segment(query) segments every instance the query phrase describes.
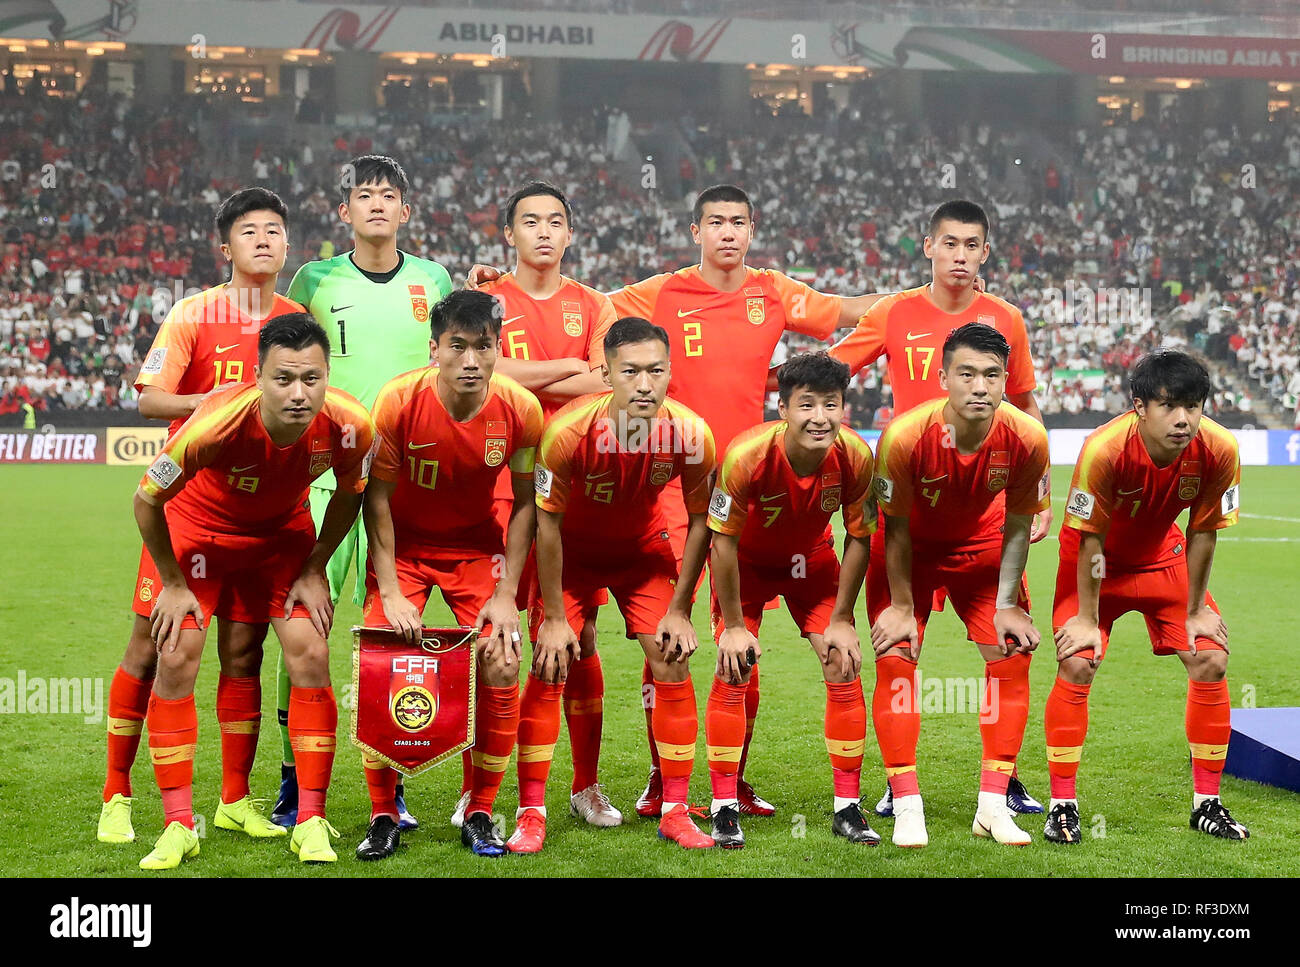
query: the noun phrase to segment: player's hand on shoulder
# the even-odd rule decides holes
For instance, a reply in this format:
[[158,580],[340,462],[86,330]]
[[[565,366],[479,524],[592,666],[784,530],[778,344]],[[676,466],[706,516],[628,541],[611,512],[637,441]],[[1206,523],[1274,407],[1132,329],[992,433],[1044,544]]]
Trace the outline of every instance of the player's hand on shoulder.
[[386,594],[381,593],[380,599],[384,614],[390,626],[412,645],[418,642],[422,636],[423,621],[421,612],[400,591],[393,591]]
[[1057,652],[1057,661],[1062,661],[1082,651],[1091,649],[1094,655],[1092,662],[1094,666],[1098,663],[1102,647],[1102,637],[1099,625],[1079,614],[1067,620],[1063,626],[1055,631],[1054,636]]
[[580,654],[580,646],[578,638],[564,617],[552,618],[548,617],[542,622],[533,645],[533,656],[532,673],[546,683],[559,683],[566,680],[570,662],[577,659]]
[[1186,619],[1186,633],[1191,655],[1196,655],[1196,639],[1200,637],[1212,639],[1222,647],[1225,653],[1228,653],[1228,630],[1221,616],[1208,607],[1203,607]]
[[822,662],[830,667],[834,662],[841,673],[856,677],[860,672],[862,662],[860,644],[855,626],[847,621],[836,620],[830,622],[824,634],[826,653]]
[[328,638],[332,625],[334,609],[326,576],[322,570],[312,567],[304,569],[291,587],[285,601],[283,617],[289,619],[296,604],[300,604],[308,610],[313,627],[322,638]]
[[994,617],[994,625],[997,636],[997,644],[1006,656],[1022,653],[1030,653],[1036,648],[1041,640],[1041,635],[1034,625],[1028,613],[1018,606],[997,610]]
[[680,612],[670,610],[659,623],[655,637],[666,662],[686,661],[698,646],[698,641],[693,625],[688,616]]
[[502,274],[500,270],[492,266],[476,263],[471,268],[466,278],[465,289],[476,290],[482,285],[500,278]]
[[740,684],[744,676],[761,656],[761,649],[757,638],[743,624],[739,627],[728,627],[720,634],[717,650],[716,675],[731,684]]
[[151,636],[159,654],[173,651],[177,646],[182,625],[187,614],[193,614],[200,630],[205,628],[205,618],[198,600],[186,585],[164,585],[157,595],[151,617]]
[[873,649],[877,657],[881,656],[892,647],[906,641],[913,661],[919,657],[919,632],[914,611],[910,608],[892,605],[883,610],[878,616],[871,630]]

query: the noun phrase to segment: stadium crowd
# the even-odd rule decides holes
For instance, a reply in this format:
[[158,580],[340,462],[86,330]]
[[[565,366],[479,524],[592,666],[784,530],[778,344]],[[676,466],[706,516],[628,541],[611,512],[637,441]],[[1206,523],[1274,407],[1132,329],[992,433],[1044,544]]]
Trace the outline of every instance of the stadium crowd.
[[[1059,160],[1031,161],[1020,133],[971,122],[944,130],[902,122],[864,86],[864,99],[825,121],[756,119],[737,132],[706,134],[684,120],[693,159],[651,191],[606,154],[606,118],[595,114],[560,125],[470,122],[339,133],[331,144],[298,139],[251,151],[236,170],[221,169],[201,148],[198,100],[147,106],[88,87],[76,99],[29,95],[0,98],[0,224],[5,225],[0,270],[6,294],[0,305],[0,420],[48,410],[134,406],[131,378],[176,292],[221,281],[223,263],[213,244],[211,218],[218,200],[239,185],[266,184],[286,198],[298,259],[327,257],[347,246],[348,229],[338,221],[333,189],[342,160],[375,149],[400,158],[415,182],[413,213],[401,244],[415,254],[438,260],[460,279],[472,263],[507,264],[498,206],[509,187],[538,176],[555,182],[578,203],[570,274],[605,291],[695,259],[683,202],[671,189],[733,180],[756,197],[758,230],[750,262],[782,267],[820,289],[840,293],[898,290],[924,283],[929,267],[921,251],[924,219],[940,194],[969,196],[995,213],[992,256],[983,273],[991,289],[1020,307],[1030,330],[1045,414],[1113,413],[1124,404],[1122,375],[1139,352],[1156,345],[1191,345],[1291,411],[1298,405],[1296,232],[1300,227],[1300,131],[1278,124],[1243,137],[1233,129],[1190,129],[1173,113],[1158,120],[1066,133],[1058,143]],[[892,401],[879,372],[863,371],[852,386],[856,421],[863,425]],[[1213,412],[1250,411],[1249,389],[1215,394]]]

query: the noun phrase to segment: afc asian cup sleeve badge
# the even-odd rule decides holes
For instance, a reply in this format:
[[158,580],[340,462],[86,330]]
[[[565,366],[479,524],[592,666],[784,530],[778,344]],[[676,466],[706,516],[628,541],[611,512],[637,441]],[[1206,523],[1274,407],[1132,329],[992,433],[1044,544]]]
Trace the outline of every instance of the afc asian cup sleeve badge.
[[763,297],[750,297],[746,299],[746,310],[748,321],[752,324],[756,326],[762,325],[765,321],[765,306]]
[[989,491],[995,493],[1004,489],[1008,485],[1010,468],[1005,466],[1001,467],[989,467],[987,485]]
[[504,439],[488,439],[486,442],[485,453],[485,462],[488,467],[498,467],[504,462],[506,455],[507,441]]
[[1180,500],[1193,500],[1198,496],[1202,479],[1198,476],[1180,476],[1179,483],[1178,496]]
[[841,504],[841,486],[834,486],[822,489],[820,506],[822,511],[830,513],[835,511]]
[[428,726],[436,716],[437,704],[436,697],[427,689],[418,685],[407,685],[395,691],[390,704],[390,714],[394,723],[406,732],[419,732]]

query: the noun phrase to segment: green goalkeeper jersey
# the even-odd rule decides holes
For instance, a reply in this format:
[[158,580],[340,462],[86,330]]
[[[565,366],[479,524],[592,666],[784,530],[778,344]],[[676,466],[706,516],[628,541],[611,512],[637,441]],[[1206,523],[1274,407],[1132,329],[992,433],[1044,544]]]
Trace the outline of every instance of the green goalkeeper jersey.
[[[397,375],[430,364],[430,308],[453,291],[449,274],[441,264],[400,252],[397,269],[384,274],[363,272],[352,261],[349,253],[306,263],[295,274],[286,296],[306,307],[328,334],[331,348],[330,383],[353,395],[368,409],[372,409],[380,389]],[[313,482],[313,486],[333,491],[336,482],[329,470]]]

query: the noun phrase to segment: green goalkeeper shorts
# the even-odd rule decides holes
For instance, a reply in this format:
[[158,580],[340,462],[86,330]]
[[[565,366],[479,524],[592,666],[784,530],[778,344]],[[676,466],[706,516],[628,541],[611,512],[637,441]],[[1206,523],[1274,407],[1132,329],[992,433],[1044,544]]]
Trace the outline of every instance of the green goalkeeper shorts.
[[[365,593],[365,569],[367,557],[367,544],[366,533],[359,515],[328,562],[326,571],[332,601],[337,605],[350,580],[353,584],[353,602],[362,606]],[[318,534],[333,491],[311,486],[309,493],[310,509]]]

